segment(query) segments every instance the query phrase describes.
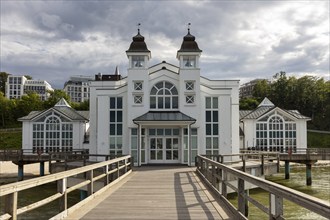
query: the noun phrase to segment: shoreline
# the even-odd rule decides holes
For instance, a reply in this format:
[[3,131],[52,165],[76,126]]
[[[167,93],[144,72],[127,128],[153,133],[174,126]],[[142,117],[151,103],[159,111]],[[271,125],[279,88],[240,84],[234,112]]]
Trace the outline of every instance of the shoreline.
[[[0,161],[0,185],[8,184],[10,183],[17,182],[18,170],[18,166],[10,161]],[[35,163],[33,164],[28,164],[24,165],[24,180],[39,177],[40,171],[39,163]],[[330,160],[320,160],[318,161],[312,165],[313,168],[318,167],[326,167],[330,166]],[[295,163],[291,162],[289,167],[305,167],[305,164]],[[45,161],[45,175],[49,175],[49,163]],[[285,162],[281,161],[280,162],[280,166],[282,169],[285,165]]]

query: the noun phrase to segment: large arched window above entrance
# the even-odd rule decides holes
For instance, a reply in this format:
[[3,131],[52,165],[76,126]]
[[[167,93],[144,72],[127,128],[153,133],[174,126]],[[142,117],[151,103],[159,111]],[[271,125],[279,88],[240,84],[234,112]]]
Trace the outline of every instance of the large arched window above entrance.
[[165,81],[161,81],[154,85],[151,90],[150,95],[150,109],[167,109],[169,110],[174,109],[178,109],[178,92],[176,88],[172,83]]

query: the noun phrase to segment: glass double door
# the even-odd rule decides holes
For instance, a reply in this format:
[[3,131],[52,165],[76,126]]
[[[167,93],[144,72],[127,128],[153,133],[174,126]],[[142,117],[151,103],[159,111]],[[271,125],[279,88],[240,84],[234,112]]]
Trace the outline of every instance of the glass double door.
[[178,163],[179,161],[179,138],[177,137],[150,137],[149,148],[149,162],[154,163]]

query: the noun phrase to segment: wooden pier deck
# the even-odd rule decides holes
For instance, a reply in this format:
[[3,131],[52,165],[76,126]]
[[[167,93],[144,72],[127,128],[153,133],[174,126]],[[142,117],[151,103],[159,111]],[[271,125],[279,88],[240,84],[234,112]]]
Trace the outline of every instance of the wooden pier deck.
[[88,203],[69,215],[66,219],[156,219],[233,219],[235,215],[228,210],[225,204],[220,201],[216,201],[212,195],[208,191],[195,173],[196,168],[181,166],[147,166],[143,167],[135,167],[133,173],[124,179],[101,196]]

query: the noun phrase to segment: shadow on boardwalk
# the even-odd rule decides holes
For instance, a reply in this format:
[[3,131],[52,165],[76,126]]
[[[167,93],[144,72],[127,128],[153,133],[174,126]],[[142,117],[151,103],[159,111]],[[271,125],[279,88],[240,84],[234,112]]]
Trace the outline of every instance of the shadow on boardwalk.
[[216,202],[195,174],[195,168],[184,166],[145,166],[134,168],[134,172],[118,186],[103,195],[104,198],[94,199],[92,204],[88,204],[82,207],[76,212],[71,215],[66,219],[162,219],[232,219],[233,215]]

